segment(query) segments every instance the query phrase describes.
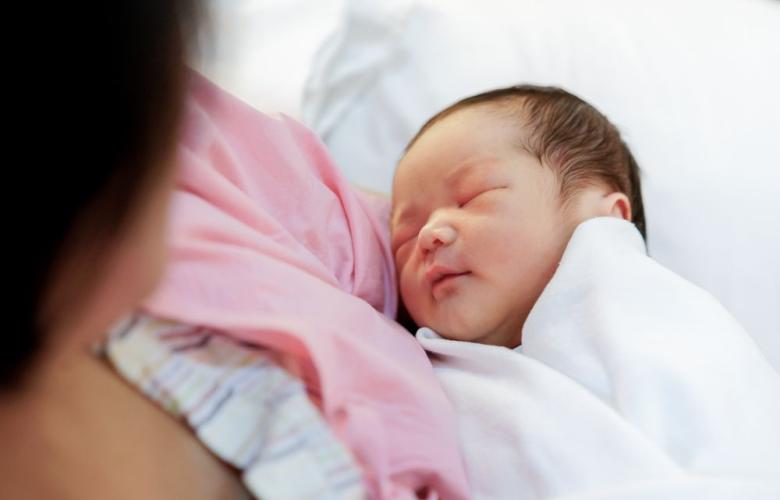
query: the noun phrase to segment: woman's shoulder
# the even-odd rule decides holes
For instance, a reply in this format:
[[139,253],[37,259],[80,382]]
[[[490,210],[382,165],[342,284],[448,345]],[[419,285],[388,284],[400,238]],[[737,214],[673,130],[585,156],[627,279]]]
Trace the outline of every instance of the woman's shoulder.
[[62,498],[95,499],[249,498],[236,474],[204,448],[187,429],[116,376],[104,362],[85,352],[59,367],[58,381],[43,383],[41,389],[5,407],[0,420],[0,435],[8,449],[16,449],[17,453],[4,453],[0,459],[0,481],[9,498]]

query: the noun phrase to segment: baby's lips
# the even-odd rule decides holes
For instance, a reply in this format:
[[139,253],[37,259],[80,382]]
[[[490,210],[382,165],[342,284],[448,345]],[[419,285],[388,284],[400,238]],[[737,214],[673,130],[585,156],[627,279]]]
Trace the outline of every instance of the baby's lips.
[[435,264],[429,267],[425,273],[425,279],[428,284],[432,286],[438,282],[448,277],[468,274],[470,272],[456,269],[447,266]]

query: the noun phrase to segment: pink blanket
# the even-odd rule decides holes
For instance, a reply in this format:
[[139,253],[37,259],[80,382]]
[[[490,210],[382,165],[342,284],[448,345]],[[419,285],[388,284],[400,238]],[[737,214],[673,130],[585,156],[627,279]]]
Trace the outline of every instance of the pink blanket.
[[303,126],[286,117],[274,118],[261,114],[198,75],[193,75],[193,93],[188,107],[185,132],[180,145],[180,172],[173,210],[171,262],[160,288],[145,306],[149,313],[170,319],[215,328],[243,341],[264,345],[297,358],[303,368],[303,378],[335,432],[347,443],[364,470],[368,489],[375,498],[464,498],[468,496],[464,470],[457,446],[454,415],[418,342],[387,316],[395,313],[397,302],[393,268],[384,222],[366,199],[356,194],[335,166],[317,138]]

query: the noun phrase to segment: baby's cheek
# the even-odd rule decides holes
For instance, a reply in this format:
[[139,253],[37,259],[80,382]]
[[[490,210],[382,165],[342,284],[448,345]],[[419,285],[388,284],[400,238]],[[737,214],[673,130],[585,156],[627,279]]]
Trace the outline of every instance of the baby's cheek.
[[422,321],[424,314],[425,302],[418,284],[412,278],[411,273],[402,273],[399,286],[401,299],[407,311],[416,322]]
[[402,301],[406,304],[407,308],[414,301],[414,297],[416,293],[415,287],[408,275],[409,274],[405,272],[401,274],[400,279],[399,287]]

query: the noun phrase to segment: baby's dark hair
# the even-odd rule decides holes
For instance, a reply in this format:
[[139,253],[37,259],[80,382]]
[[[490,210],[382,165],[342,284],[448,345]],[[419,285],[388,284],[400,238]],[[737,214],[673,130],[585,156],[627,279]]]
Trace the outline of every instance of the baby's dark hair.
[[490,91],[465,98],[439,112],[426,122],[407,146],[407,152],[420,136],[438,121],[462,109],[478,105],[491,105],[492,110],[505,114],[511,119],[519,120],[525,132],[519,139],[519,147],[534,155],[541,163],[550,167],[559,179],[563,203],[567,202],[580,188],[593,183],[603,183],[627,195],[631,203],[632,221],[646,240],[646,229],[638,165],[616,127],[600,112],[582,99],[560,88],[529,85],[519,85]]

